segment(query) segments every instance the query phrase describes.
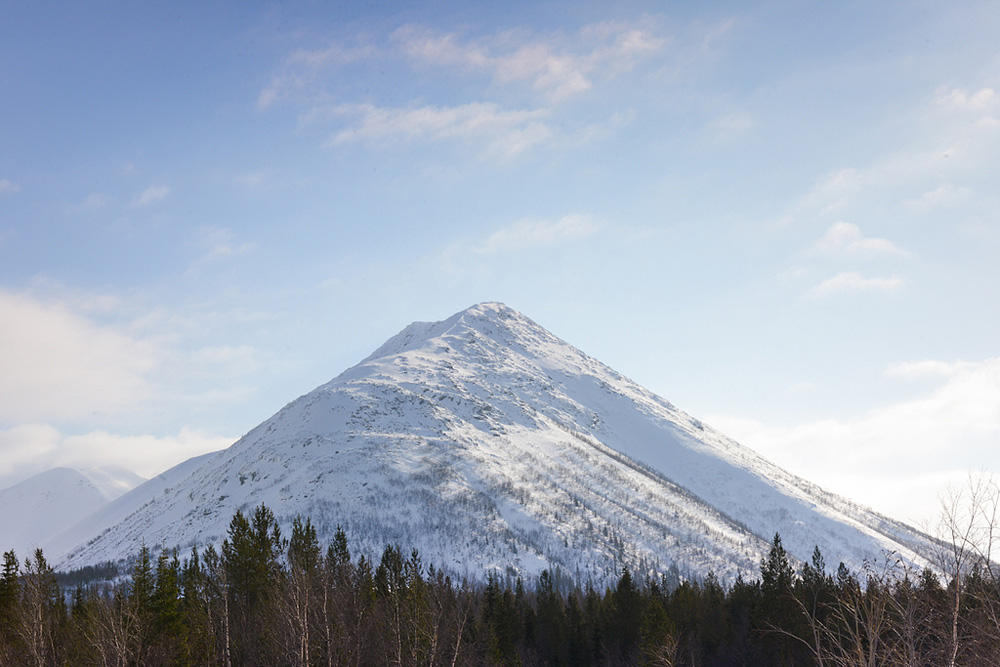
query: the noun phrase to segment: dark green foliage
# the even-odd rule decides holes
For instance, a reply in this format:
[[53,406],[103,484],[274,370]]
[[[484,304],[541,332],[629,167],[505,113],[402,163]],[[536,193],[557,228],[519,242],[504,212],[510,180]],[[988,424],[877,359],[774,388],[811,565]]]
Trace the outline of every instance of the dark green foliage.
[[281,564],[285,546],[276,518],[270,509],[262,505],[256,508],[249,521],[239,510],[231,521],[227,537],[223,542],[221,563],[226,583],[229,638],[228,650],[234,663],[246,665],[277,665],[275,620],[278,616],[278,591],[284,580]]
[[0,665],[234,666],[239,665],[569,665],[582,667],[632,665],[720,666],[939,665],[1000,665],[1000,587],[992,564],[975,563],[964,576],[962,606],[952,614],[955,582],[942,583],[932,571],[908,572],[890,558],[855,575],[842,565],[832,577],[819,550],[796,570],[777,535],[756,579],[738,578],[726,589],[711,572],[702,582],[661,576],[639,582],[627,568],[607,591],[573,589],[548,569],[530,587],[518,578],[512,585],[491,572],[480,589],[457,586],[441,571],[423,563],[418,553],[387,545],[376,567],[363,557],[353,562],[342,530],[324,550],[309,519],[294,519],[289,540],[283,540],[273,513],[260,506],[249,519],[237,512],[220,552],[211,545],[182,559],[178,553],[161,551],[154,560],[149,548],[140,547],[126,584],[97,583],[61,594],[56,577],[40,550],[21,564],[12,552],[5,553],[0,578]]
[[3,565],[0,574],[0,641],[4,638],[12,640],[15,628],[16,615],[20,596],[19,571],[19,564],[15,552],[11,550],[3,554]]

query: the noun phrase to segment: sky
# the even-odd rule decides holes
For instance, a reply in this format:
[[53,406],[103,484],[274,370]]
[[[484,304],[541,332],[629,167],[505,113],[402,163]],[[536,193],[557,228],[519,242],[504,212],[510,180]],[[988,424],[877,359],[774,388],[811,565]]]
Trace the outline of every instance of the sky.
[[1000,14],[994,2],[506,2],[502,3],[8,2],[0,10],[0,488],[54,466],[122,465],[147,478],[194,455],[225,447],[290,401],[355,364],[412,321],[438,321],[480,301],[503,301],[569,342],[797,474],[897,518],[933,528],[942,494],[974,472],[1000,470]]

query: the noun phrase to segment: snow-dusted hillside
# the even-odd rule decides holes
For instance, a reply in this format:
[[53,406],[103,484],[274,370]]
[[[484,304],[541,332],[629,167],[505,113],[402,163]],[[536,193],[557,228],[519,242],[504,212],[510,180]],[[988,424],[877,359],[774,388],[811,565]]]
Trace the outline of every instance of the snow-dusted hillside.
[[477,305],[442,322],[412,324],[355,367],[300,398],[120,521],[110,522],[65,556],[62,565],[72,567],[125,556],[145,544],[183,548],[222,540],[233,512],[265,503],[286,523],[296,515],[310,516],[326,537],[343,524],[353,545],[376,555],[387,542],[420,549],[425,561],[479,577],[488,568],[528,573],[556,567],[573,576],[602,580],[628,565],[640,572],[676,567],[697,575],[713,570],[723,579],[754,572],[776,531],[792,555],[806,560],[817,544],[831,564],[843,561],[853,568],[884,550],[895,550],[916,561],[929,542],[917,531],[836,496],[786,472],[559,339],[516,311],[497,303]]
[[[210,453],[192,458],[164,472],[108,502],[69,525],[62,525],[59,530],[49,533],[41,544],[45,553],[56,562],[70,550],[112,526],[122,521],[151,502],[168,488],[184,479],[203,463],[216,454]],[[121,482],[114,488],[120,488]]]
[[97,485],[81,472],[68,468],[56,468],[37,475],[6,489],[0,491],[0,550],[7,551],[13,549],[20,558],[28,556],[48,537],[67,528],[108,502],[107,497]]
[[113,501],[148,480],[121,466],[108,465],[80,470],[81,474],[88,478],[108,501]]

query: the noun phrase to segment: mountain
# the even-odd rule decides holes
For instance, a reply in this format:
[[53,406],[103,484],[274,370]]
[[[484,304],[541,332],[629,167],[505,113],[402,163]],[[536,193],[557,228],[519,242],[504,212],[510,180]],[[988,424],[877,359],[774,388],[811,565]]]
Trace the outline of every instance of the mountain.
[[140,545],[187,548],[222,541],[233,513],[267,503],[285,526],[297,515],[310,517],[325,540],[342,524],[355,551],[377,556],[386,543],[418,548],[425,562],[480,578],[485,570],[531,575],[547,568],[581,580],[607,581],[625,565],[640,573],[676,568],[681,574],[703,575],[710,571],[729,581],[739,573],[754,575],[776,531],[791,555],[805,561],[818,545],[829,564],[843,562],[853,569],[888,549],[917,564],[933,545],[927,536],[788,473],[561,340],[521,314],[501,304],[485,302],[440,322],[411,324],[356,366],[292,402],[225,450],[202,461],[191,473],[124,517],[93,528],[91,537],[61,556],[63,567],[75,567],[134,554]]
[[66,468],[55,468],[32,477],[6,489],[0,490],[0,547],[4,551],[13,549],[20,558],[26,557],[48,537],[67,528],[108,502],[105,493],[86,476],[77,470]]
[[80,471],[83,475],[88,478],[108,501],[112,501],[148,480],[121,466],[111,465],[97,467],[84,469]]
[[[148,504],[170,487],[186,478],[194,470],[217,453],[213,452],[189,459],[129,490],[68,525],[62,525],[59,530],[50,532],[41,542],[44,552],[57,560],[65,553],[108,528],[122,521]],[[135,475],[124,469],[120,469],[115,488],[120,488],[121,480],[129,478],[120,471]]]

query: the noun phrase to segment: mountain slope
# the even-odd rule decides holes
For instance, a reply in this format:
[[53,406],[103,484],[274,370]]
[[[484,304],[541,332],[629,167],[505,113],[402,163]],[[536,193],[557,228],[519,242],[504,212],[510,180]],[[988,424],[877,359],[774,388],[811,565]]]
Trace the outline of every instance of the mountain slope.
[[147,481],[146,479],[123,467],[111,465],[84,469],[79,472],[88,478],[108,501],[112,501]]
[[798,479],[688,415],[501,304],[480,304],[439,323],[413,323],[358,365],[293,402],[140,509],[68,554],[64,565],[73,566],[120,557],[137,549],[139,542],[180,548],[222,540],[232,513],[265,502],[286,522],[296,515],[310,516],[327,538],[342,523],[354,545],[376,555],[387,542],[417,547],[426,561],[475,576],[490,568],[530,574],[552,567],[582,579],[604,580],[627,565],[638,571],[665,570],[671,566],[698,575],[713,570],[724,579],[754,571],[776,531],[791,554],[805,560],[817,544],[831,564],[842,561],[854,568],[884,550],[896,550],[912,561],[930,545],[923,534]]
[[[45,552],[56,562],[67,552],[127,518],[144,507],[172,486],[183,480],[203,463],[217,453],[213,452],[192,458],[146,481],[81,517],[70,525],[62,525],[59,530],[51,532],[41,543]],[[121,474],[116,468],[108,472],[118,473],[115,478],[128,480],[129,476]],[[112,488],[121,488],[121,481],[116,484],[112,483]]]
[[107,502],[105,495],[88,477],[78,471],[68,468],[55,468],[34,476],[0,492],[0,548],[4,551],[13,549],[20,558],[26,557],[48,537],[71,526]]

